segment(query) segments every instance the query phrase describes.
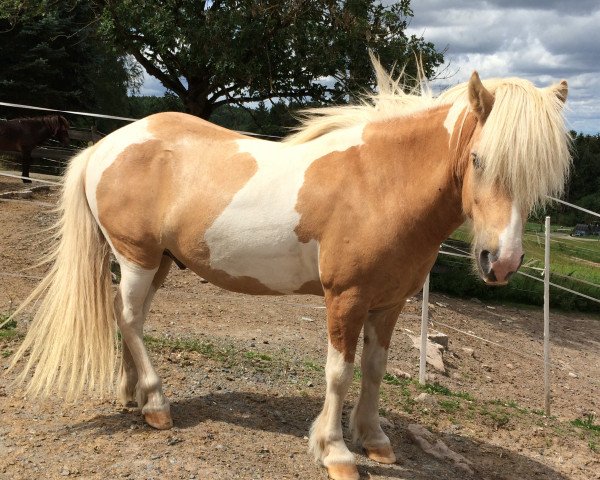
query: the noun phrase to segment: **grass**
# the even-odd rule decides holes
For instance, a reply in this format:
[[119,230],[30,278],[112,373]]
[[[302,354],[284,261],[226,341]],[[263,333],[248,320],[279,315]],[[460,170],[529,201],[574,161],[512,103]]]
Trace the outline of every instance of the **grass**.
[[[17,322],[13,319],[0,328],[0,339],[9,339],[14,338],[20,336],[16,330]],[[10,318],[10,314],[0,314],[0,324],[2,324]],[[9,356],[3,354],[3,356]]]
[[424,385],[417,384],[419,389],[431,394],[435,394],[460,398],[469,401],[474,401],[474,397],[467,392],[453,392],[446,387],[437,383],[431,384],[427,383]]
[[582,418],[578,418],[570,422],[573,427],[583,430],[584,438],[587,437],[587,445],[590,450],[595,453],[600,453],[600,425],[595,423],[596,418],[595,414],[591,413],[586,415]]
[[579,418],[572,421],[571,424],[576,427],[582,428],[587,430],[600,433],[600,425],[595,424],[595,414],[588,414],[583,418]]
[[[543,283],[520,275],[515,275],[507,287],[494,288],[486,287],[473,271],[472,260],[441,255],[437,262],[439,271],[432,274],[432,289],[464,297],[476,297],[481,299],[541,305],[543,301]],[[565,236],[560,238],[553,237],[551,241],[551,282],[600,300],[600,242]],[[525,261],[521,271],[540,279],[540,270],[544,265],[544,237],[539,232],[539,224],[527,223],[523,239],[523,245],[525,252]],[[567,310],[577,310],[598,311],[598,303],[552,287],[551,294],[551,306]],[[471,239],[471,232],[464,224],[451,235],[450,244],[454,240],[465,250],[469,250],[468,244]]]
[[244,357],[251,360],[256,360],[261,361],[268,362],[272,361],[273,358],[271,356],[257,352],[251,351],[247,351],[243,353]]
[[303,361],[304,365],[307,369],[315,371],[320,373],[324,372],[324,367],[311,361]]
[[445,412],[449,414],[452,414],[456,412],[460,409],[461,404],[459,400],[453,399],[441,399],[438,403],[441,409]]

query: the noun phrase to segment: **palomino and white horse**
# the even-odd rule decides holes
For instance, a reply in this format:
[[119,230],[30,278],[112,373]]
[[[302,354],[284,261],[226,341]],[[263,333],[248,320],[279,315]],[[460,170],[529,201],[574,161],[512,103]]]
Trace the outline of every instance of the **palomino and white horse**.
[[[481,277],[489,284],[505,284],[522,262],[521,236],[526,214],[549,194],[560,195],[570,165],[569,140],[561,109],[568,93],[566,81],[540,90],[526,80],[511,78],[481,82],[478,75],[434,98],[427,94],[406,94],[378,65],[379,92],[362,105],[318,110],[308,117],[301,131],[280,143],[249,138],[182,113],[157,114],[117,130],[73,159],[65,176],[51,270],[25,303],[40,297],[34,319],[12,365],[26,356],[21,379],[28,382],[27,393],[41,396],[57,390],[72,400],[84,391],[104,392],[113,385],[117,324],[122,336],[122,359],[118,392],[122,403],[136,401],[147,423],[162,430],[172,426],[169,404],[143,342],[143,326],[153,295],[163,282],[174,259],[216,285],[229,290],[251,294],[312,294],[324,296],[327,313],[328,346],[325,403],[310,432],[310,450],[333,479],[358,479],[355,459],[343,440],[341,421],[343,402],[353,376],[353,364],[360,332],[364,331],[361,390],[349,424],[354,438],[370,458],[384,464],[396,461],[394,451],[378,420],[378,392],[385,370],[391,335],[406,299],[418,292],[435,260],[440,243],[468,217],[474,227],[474,257]],[[122,275],[116,299],[112,295],[109,253],[116,255]]]

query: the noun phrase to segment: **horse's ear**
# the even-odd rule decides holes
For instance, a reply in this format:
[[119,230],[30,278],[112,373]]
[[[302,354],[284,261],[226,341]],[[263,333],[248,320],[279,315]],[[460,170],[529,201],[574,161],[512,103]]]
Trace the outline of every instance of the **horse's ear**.
[[555,94],[560,101],[564,103],[566,102],[568,94],[568,84],[566,80],[562,80],[556,84],[550,86],[548,89]]
[[492,109],[494,101],[494,97],[483,85],[477,72],[475,70],[470,77],[468,88],[468,92],[470,104],[472,109],[479,119],[481,123],[484,123]]

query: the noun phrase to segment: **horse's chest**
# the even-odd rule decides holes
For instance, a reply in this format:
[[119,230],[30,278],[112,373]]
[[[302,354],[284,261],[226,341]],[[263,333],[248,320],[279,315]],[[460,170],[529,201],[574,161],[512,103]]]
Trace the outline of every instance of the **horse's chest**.
[[300,242],[295,231],[301,217],[295,208],[299,191],[303,183],[305,169],[291,164],[283,168],[274,168],[273,163],[265,163],[242,189],[238,191],[230,203],[216,219],[205,234],[204,241],[209,250],[210,269],[221,270],[233,277],[249,277],[257,280],[272,290],[283,293],[292,293],[299,290],[305,284],[319,279],[318,260],[318,243],[314,240],[307,243]]

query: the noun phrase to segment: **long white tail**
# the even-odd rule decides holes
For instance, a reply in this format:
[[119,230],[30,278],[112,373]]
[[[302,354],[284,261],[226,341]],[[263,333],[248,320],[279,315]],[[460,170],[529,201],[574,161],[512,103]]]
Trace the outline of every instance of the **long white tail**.
[[62,194],[59,204],[60,217],[55,226],[54,241],[55,247],[44,260],[52,265],[47,275],[13,315],[18,314],[28,305],[40,298],[38,307],[25,338],[13,359],[11,369],[28,353],[23,370],[18,377],[18,382],[27,383],[26,393],[33,396],[46,396],[53,392],[61,393],[68,400],[76,399],[84,390],[102,394],[113,387],[116,351],[114,306],[112,298],[109,258],[109,248],[89,208],[86,198],[84,184],[85,172],[93,146],[72,159],[64,178]]

